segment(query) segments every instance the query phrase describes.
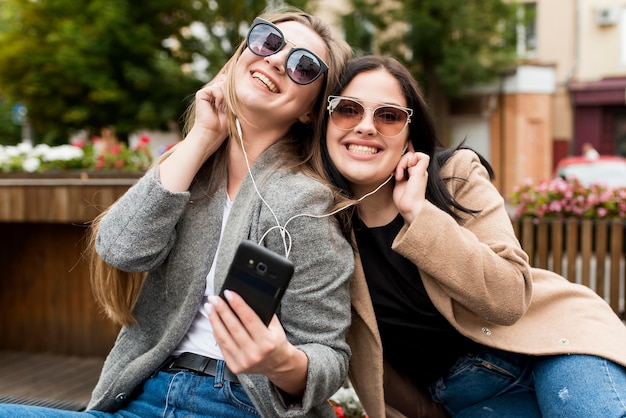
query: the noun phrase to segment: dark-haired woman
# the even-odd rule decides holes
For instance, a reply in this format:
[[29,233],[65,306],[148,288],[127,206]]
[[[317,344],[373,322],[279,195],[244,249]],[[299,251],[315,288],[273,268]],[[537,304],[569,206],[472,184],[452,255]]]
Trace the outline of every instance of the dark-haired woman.
[[353,239],[359,260],[351,287],[354,320],[348,337],[353,353],[349,376],[370,417],[405,416],[512,417],[626,417],[626,328],[604,300],[587,287],[571,283],[551,271],[532,268],[515,235],[501,195],[491,182],[492,174],[488,163],[470,149],[440,149],[430,113],[416,82],[404,66],[390,57],[366,56],[349,61],[336,91],[328,98],[328,110],[323,148],[328,169],[339,191],[359,204],[338,214],[347,236]]

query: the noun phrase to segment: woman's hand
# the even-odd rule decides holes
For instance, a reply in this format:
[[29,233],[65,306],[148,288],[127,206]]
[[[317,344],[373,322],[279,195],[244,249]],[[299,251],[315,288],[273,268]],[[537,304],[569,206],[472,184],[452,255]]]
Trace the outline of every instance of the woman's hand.
[[251,373],[264,374],[277,386],[287,393],[293,396],[302,396],[306,383],[306,377],[308,366],[308,360],[305,354],[288,342],[284,330],[275,314],[267,327],[253,310],[236,292],[227,290],[223,293],[229,303],[217,296],[209,296],[209,303],[205,305],[212,325],[214,334],[228,367],[235,373]]
[[160,180],[164,187],[171,191],[177,192],[186,191],[200,168],[204,163],[220,146],[228,136],[228,123],[224,93],[226,77],[221,75],[212,84],[205,86],[196,93],[195,100],[195,114],[193,126],[183,141],[179,142],[168,157],[160,165]]
[[226,108],[227,106],[224,94],[226,86],[226,77],[223,74],[214,80],[210,85],[206,85],[195,93],[195,109],[194,122],[191,131],[196,130],[205,131],[208,133],[204,137],[213,141],[217,141],[218,146],[228,135],[228,122],[226,116]]
[[395,170],[395,179],[396,181],[393,196],[394,203],[406,222],[410,224],[415,218],[422,208],[426,199],[425,195],[428,177],[427,169],[429,164],[430,158],[427,154],[411,150],[402,156]]

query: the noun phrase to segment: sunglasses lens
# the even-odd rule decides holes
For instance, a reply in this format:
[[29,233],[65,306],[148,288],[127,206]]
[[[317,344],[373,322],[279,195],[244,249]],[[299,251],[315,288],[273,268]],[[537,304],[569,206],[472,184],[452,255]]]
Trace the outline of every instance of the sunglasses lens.
[[[355,127],[363,120],[365,113],[365,107],[356,101],[346,98],[335,97],[330,99],[329,108],[331,112],[331,120],[338,128],[347,130]],[[396,136],[403,130],[407,123],[409,115],[406,111],[392,106],[386,106],[382,105],[374,109],[373,119],[376,130],[383,136]]]
[[352,129],[362,120],[365,110],[362,105],[355,101],[347,99],[335,98],[330,102],[331,112],[331,118],[334,124],[341,129]]
[[308,84],[315,80],[322,72],[322,65],[317,57],[307,50],[303,49],[295,49],[290,54],[287,60],[287,69],[289,77],[295,82],[299,84]]
[[283,36],[276,28],[268,24],[262,23],[256,25],[248,32],[247,45],[250,50],[257,55],[262,56],[268,56],[274,54],[280,50],[281,50],[285,43]]
[[[296,83],[302,85],[308,84],[314,81],[329,68],[312,52],[304,48],[293,48],[287,56],[286,69],[288,76]],[[269,56],[277,53],[286,45],[286,41],[280,30],[272,24],[256,18],[247,36],[247,47],[255,54],[259,56]]]
[[389,106],[383,106],[376,109],[374,113],[374,123],[379,133],[386,136],[395,136],[401,132],[406,124],[408,116],[406,112],[397,108]]

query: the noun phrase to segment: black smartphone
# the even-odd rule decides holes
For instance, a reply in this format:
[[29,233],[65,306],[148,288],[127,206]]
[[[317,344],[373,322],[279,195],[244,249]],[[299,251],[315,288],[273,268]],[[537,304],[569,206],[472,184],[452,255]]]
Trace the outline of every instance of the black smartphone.
[[223,298],[225,289],[233,290],[238,293],[258,315],[267,326],[279,305],[294,271],[293,263],[288,259],[250,240],[245,240],[240,243],[230,267],[223,286],[219,295]]

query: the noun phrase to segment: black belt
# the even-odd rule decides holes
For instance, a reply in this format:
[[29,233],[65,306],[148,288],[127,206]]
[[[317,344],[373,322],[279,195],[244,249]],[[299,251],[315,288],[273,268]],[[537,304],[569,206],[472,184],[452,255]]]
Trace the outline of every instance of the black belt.
[[[200,375],[212,376],[215,377],[217,372],[217,364],[218,360],[192,353],[188,352],[185,352],[178,356],[170,356],[160,368],[161,371],[167,372],[184,370],[196,373]],[[239,380],[235,374],[227,368],[226,364],[224,364],[223,374],[223,378],[234,383],[239,383]]]

